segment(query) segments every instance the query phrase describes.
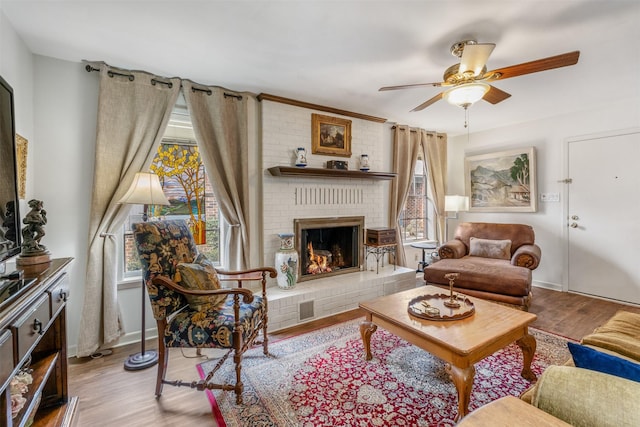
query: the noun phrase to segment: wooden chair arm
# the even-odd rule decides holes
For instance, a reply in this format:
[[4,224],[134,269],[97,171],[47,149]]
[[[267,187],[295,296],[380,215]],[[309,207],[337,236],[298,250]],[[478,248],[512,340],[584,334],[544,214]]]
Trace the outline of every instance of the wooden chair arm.
[[227,288],[207,290],[203,290],[187,289],[183,287],[164,276],[156,276],[151,282],[155,285],[159,285],[164,286],[182,294],[198,296],[226,295],[235,294],[242,296],[245,303],[249,303],[253,301],[253,292],[249,290],[238,287],[236,288]]
[[270,267],[260,267],[251,269],[239,271],[228,271],[220,269],[216,269],[220,280],[261,280],[264,273],[269,273],[269,277],[274,278],[278,275],[275,269]]
[[274,279],[277,275],[276,269],[269,267],[261,267],[252,269],[240,271],[234,271],[216,270],[218,277],[221,282],[236,282],[238,288],[243,288],[243,281],[260,281],[262,290],[262,294],[266,299],[266,275]]

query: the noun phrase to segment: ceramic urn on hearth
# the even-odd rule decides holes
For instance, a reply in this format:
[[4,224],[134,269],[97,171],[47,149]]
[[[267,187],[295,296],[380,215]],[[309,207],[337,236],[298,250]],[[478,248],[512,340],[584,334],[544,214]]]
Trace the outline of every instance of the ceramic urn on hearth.
[[293,289],[298,279],[298,265],[299,257],[294,247],[294,234],[278,234],[280,241],[280,248],[275,254],[275,267],[277,271],[277,284],[282,289]]

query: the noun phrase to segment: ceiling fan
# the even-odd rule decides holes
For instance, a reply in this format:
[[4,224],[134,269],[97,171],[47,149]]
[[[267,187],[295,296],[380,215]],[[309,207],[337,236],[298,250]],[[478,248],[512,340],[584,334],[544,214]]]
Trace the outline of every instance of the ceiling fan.
[[487,71],[486,63],[496,44],[491,43],[479,43],[474,40],[466,40],[453,44],[450,49],[452,55],[460,58],[460,62],[449,67],[444,73],[443,82],[414,84],[382,87],[378,91],[383,91],[427,87],[451,87],[421,104],[410,111],[419,111],[444,98],[450,103],[466,109],[474,103],[482,99],[492,104],[496,104],[506,99],[512,95],[493,86],[488,83],[513,77],[574,65],[578,62],[580,51],[575,51],[532,61],[489,71]]

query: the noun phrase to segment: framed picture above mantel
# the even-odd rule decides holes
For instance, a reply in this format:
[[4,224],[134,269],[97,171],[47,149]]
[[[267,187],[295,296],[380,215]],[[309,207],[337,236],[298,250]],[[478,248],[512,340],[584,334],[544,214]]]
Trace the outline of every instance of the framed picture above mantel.
[[500,151],[485,154],[465,156],[465,174],[466,194],[470,199],[469,212],[537,212],[536,165],[535,147],[526,147],[524,148]]
[[335,156],[351,157],[351,120],[317,114],[312,114],[312,154],[323,154]]

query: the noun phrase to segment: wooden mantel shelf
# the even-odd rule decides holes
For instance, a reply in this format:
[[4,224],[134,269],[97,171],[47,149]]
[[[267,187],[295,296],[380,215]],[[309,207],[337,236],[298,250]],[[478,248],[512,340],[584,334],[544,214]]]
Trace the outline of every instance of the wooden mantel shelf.
[[378,180],[390,180],[396,177],[397,173],[383,172],[365,172],[357,170],[326,169],[320,168],[296,167],[279,166],[275,166],[268,169],[271,175],[285,177],[297,176],[313,178],[352,178]]

